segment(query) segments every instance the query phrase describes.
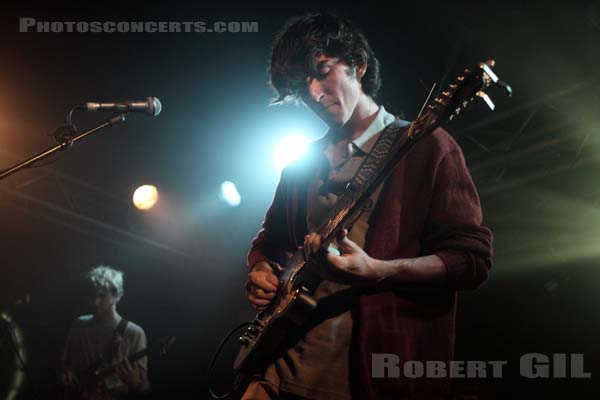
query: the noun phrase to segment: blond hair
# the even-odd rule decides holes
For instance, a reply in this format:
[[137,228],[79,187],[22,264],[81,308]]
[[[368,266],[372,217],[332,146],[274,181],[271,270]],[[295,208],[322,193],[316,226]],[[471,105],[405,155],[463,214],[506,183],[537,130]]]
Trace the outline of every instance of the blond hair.
[[86,278],[94,287],[95,291],[105,290],[109,292],[114,296],[122,296],[124,292],[123,281],[123,273],[107,265],[101,265],[94,268],[87,273]]

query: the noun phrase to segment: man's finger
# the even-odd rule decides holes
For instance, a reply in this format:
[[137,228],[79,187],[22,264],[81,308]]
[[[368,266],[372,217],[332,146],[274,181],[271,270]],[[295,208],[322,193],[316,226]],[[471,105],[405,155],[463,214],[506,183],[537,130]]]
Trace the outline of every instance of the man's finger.
[[275,286],[275,290],[277,290],[277,286],[279,285],[279,281],[278,277],[274,274],[269,274],[265,276],[267,281],[268,282]]
[[[269,275],[260,274],[256,273],[252,273],[248,276],[251,283],[257,286],[266,291],[276,291],[277,289],[276,283],[272,279],[268,278]],[[277,278],[273,275],[273,276],[277,282]]]
[[338,269],[345,269],[346,265],[346,260],[343,256],[339,256],[335,254],[331,253],[327,253],[326,258],[329,263],[333,266]]
[[318,234],[313,232],[305,236],[304,244],[304,248],[305,256],[308,259],[311,255],[316,253],[319,249],[321,242],[321,238]]
[[314,251],[315,253],[318,252],[321,247],[322,242],[322,238],[321,235],[315,233]]
[[341,246],[342,253],[349,253],[356,252],[356,251],[361,248],[354,242],[347,238],[344,238],[340,244],[339,242],[340,248]]
[[256,297],[266,299],[272,299],[276,296],[276,292],[267,292],[255,286],[254,286],[252,290],[252,292]]
[[311,236],[311,250],[313,254],[316,254],[318,251],[320,247],[321,243],[321,239],[320,235],[316,234],[317,233],[312,233]]
[[268,275],[258,282],[260,283],[256,285],[259,287],[259,288],[269,292],[275,292],[277,291],[277,287],[278,281],[276,277],[270,278]]
[[338,241],[342,241],[348,234],[348,230],[346,229],[341,229],[343,230],[339,231],[336,237]]
[[258,306],[266,306],[271,303],[271,300],[257,298],[256,296],[251,293],[248,296],[248,300],[253,304],[257,305]]

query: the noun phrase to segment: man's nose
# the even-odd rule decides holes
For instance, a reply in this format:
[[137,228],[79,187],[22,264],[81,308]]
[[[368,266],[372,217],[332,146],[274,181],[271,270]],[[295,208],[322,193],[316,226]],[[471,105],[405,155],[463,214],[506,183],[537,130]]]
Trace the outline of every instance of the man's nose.
[[323,87],[320,81],[316,79],[312,78],[307,83],[307,87],[308,97],[313,101],[319,104],[322,99],[323,95]]

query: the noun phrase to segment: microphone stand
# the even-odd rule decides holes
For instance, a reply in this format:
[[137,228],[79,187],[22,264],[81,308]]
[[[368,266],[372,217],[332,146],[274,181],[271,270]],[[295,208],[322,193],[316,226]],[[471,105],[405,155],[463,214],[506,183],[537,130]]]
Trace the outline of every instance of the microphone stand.
[[0,180],[1,180],[21,170],[30,166],[36,162],[40,161],[57,152],[63,150],[67,150],[71,147],[73,143],[102,129],[116,124],[125,120],[125,114],[120,114],[109,119],[100,125],[87,131],[86,131],[74,136],[75,132],[71,124],[64,127],[59,128],[57,131],[65,130],[62,135],[58,136],[59,144],[42,152],[1,172],[0,173]]

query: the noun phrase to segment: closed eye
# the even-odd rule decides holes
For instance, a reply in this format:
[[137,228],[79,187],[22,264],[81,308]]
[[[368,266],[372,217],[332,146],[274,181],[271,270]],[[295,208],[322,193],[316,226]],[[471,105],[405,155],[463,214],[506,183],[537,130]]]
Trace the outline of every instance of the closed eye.
[[318,71],[318,74],[317,79],[321,80],[327,77],[331,71],[331,69],[324,69],[326,70],[322,70]]

